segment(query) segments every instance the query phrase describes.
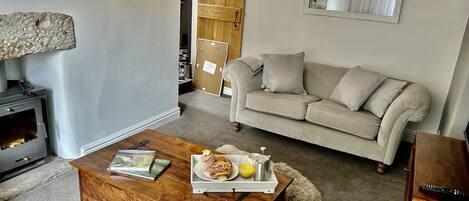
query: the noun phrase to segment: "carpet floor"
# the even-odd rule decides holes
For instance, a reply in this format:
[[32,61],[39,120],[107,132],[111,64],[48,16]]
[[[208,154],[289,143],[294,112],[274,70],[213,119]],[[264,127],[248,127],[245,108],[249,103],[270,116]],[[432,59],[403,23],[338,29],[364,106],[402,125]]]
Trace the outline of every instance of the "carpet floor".
[[[180,96],[180,106],[182,110],[182,118],[157,129],[158,131],[192,141],[213,149],[225,144],[232,144],[243,150],[250,152],[257,152],[260,145],[268,148],[268,153],[273,155],[273,161],[284,162],[299,171],[313,183],[320,191],[324,200],[375,200],[403,200],[406,174],[402,169],[406,166],[411,146],[407,143],[402,143],[393,165],[385,175],[381,175],[376,172],[377,162],[292,139],[244,125],[240,132],[234,132],[229,121],[229,112],[230,102],[229,98],[213,96],[198,92],[190,92]],[[27,200],[43,201],[50,200],[79,201],[77,173],[75,171],[31,191],[23,194],[13,199],[14,201]]]

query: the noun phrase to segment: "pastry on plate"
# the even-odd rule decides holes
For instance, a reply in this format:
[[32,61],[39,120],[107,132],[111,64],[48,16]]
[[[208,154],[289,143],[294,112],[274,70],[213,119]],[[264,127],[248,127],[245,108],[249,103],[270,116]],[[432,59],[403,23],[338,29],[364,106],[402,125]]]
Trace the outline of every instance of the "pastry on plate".
[[207,170],[209,170],[212,165],[216,162],[216,157],[212,154],[210,150],[203,150],[201,159],[203,164],[203,168]]
[[231,161],[223,157],[220,157],[216,159],[216,162],[211,165],[210,172],[210,176],[214,179],[221,181],[226,181],[231,175],[232,169],[232,165]]

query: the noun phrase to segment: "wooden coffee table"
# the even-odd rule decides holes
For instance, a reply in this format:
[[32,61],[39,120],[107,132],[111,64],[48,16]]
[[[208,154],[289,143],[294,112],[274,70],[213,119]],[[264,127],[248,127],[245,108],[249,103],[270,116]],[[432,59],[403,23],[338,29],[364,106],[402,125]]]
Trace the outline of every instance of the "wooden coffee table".
[[[70,162],[70,164],[79,169],[79,179],[81,200],[85,201],[92,200],[129,201],[182,200],[238,200],[242,193],[215,193],[193,194],[190,181],[190,162],[191,154],[201,154],[203,147],[181,139],[166,135],[160,133],[152,130],[145,130],[145,131],[114,144]],[[147,138],[151,142],[139,149],[153,149],[157,151],[160,158],[171,159],[171,164],[162,174],[158,176],[154,182],[134,179],[110,174],[106,169],[110,163],[115,153],[120,149],[127,149]],[[279,183],[274,194],[254,193],[250,193],[244,200],[284,200],[286,189],[294,179],[278,172],[275,172]]]

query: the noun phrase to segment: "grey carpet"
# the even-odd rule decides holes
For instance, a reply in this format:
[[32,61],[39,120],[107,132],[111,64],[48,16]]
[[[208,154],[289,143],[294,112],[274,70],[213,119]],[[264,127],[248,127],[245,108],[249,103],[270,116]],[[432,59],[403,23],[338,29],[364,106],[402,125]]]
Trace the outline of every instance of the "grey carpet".
[[[403,169],[406,165],[409,153],[409,144],[404,143],[398,151],[395,163],[385,175],[380,175],[376,172],[377,162],[365,159],[285,137],[243,125],[241,132],[234,132],[228,119],[230,99],[208,95],[198,92],[192,92],[180,96],[180,105],[183,110],[181,119],[157,129],[164,133],[173,135],[205,146],[214,149],[224,144],[232,144],[243,150],[250,152],[256,152],[260,146],[266,146],[274,161],[285,162],[300,172],[315,184],[322,194],[324,200],[402,200],[404,195],[405,181],[405,173]],[[25,200],[45,201],[50,200],[79,200],[77,174],[75,173],[63,176],[48,184],[15,198],[14,201]]]

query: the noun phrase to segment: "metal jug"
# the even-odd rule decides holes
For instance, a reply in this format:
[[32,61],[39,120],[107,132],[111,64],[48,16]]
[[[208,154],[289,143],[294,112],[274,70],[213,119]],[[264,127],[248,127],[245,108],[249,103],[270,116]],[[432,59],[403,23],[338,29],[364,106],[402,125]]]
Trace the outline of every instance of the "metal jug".
[[269,155],[264,155],[264,153],[265,147],[261,147],[262,153],[262,155],[257,156],[255,160],[255,168],[256,170],[254,180],[257,181],[266,181],[270,180],[271,176],[271,168],[272,170],[271,163],[271,156]]

